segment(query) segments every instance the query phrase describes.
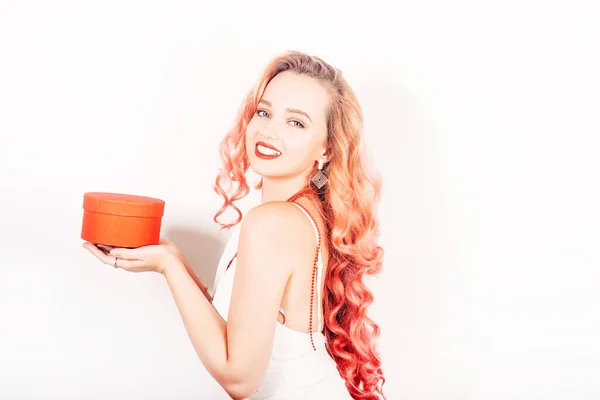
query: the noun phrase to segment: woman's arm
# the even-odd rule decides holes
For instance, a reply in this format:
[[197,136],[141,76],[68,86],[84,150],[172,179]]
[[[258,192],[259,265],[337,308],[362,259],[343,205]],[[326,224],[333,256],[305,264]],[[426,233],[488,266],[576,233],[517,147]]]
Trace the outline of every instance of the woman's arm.
[[197,286],[202,292],[203,294],[210,303],[212,303],[212,297],[209,292],[206,283],[200,278],[197,275],[186,258],[181,251],[177,251],[177,255],[179,259],[183,265],[186,271],[191,277],[194,281]]
[[283,202],[270,202],[258,206],[249,211],[242,223],[238,248],[237,263],[227,323],[223,320],[198,287],[180,259],[172,256],[164,274],[193,346],[201,361],[208,371],[232,398],[246,398],[256,391],[266,372],[270,359],[278,313],[285,287],[293,269],[299,265],[311,265],[315,250],[314,235],[309,222],[294,205]]
[[226,322],[220,316],[194,281],[179,258],[173,257],[164,274],[168,285],[181,316],[185,327],[192,344],[201,361],[207,370],[232,397],[236,398],[236,380],[229,374],[227,362],[227,351],[225,339],[227,332]]

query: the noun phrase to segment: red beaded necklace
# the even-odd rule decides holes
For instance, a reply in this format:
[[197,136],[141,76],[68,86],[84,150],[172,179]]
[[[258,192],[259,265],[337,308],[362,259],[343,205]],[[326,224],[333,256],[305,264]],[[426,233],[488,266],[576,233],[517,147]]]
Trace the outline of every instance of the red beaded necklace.
[[312,188],[311,188],[307,186],[299,191],[295,194],[286,200],[286,202],[293,202],[297,199],[304,196],[305,195],[313,192]]
[[[315,287],[315,280],[317,273],[317,266],[319,250],[321,245],[321,234],[319,229],[317,229],[318,235],[317,249],[313,263],[313,270],[311,282],[311,299],[310,304],[309,327],[309,333],[312,347],[315,352],[316,349],[313,338],[312,320],[313,312],[314,295]],[[292,202],[308,193],[312,192],[312,188],[307,187],[294,195],[287,200],[288,202]],[[316,227],[316,221],[312,215],[305,207],[298,203],[295,203],[303,209],[310,217],[314,221]]]
[[[315,352],[316,349],[313,338],[312,326],[313,306],[314,301],[315,281],[317,270],[318,255],[321,244],[321,233],[317,228],[318,234],[318,238],[317,249],[313,263],[313,271],[311,285],[311,300],[310,305],[309,328],[309,333],[312,347]],[[299,191],[295,194],[286,200],[286,202],[294,202],[299,198],[313,192],[312,188],[308,186]],[[316,221],[312,215],[305,207],[298,203],[295,203],[303,209],[310,216],[313,221]],[[227,270],[237,255],[237,251],[236,253],[229,263],[226,269]]]

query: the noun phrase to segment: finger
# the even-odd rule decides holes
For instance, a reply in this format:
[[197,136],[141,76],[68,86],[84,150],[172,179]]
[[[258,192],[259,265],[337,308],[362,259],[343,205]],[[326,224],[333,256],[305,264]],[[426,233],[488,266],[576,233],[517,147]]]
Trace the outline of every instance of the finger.
[[111,246],[97,243],[89,242],[85,241],[87,242],[84,242],[84,248],[87,245],[95,246],[106,254],[110,254],[109,253],[114,247],[115,246]]
[[107,252],[109,252],[116,247],[107,245],[100,244],[95,245],[100,248],[104,251]]
[[112,249],[107,249],[98,245],[95,246],[105,254],[108,255],[110,255],[110,250]]
[[118,258],[116,268],[118,268],[126,270],[132,272],[138,272],[145,271],[148,269],[144,268],[146,265],[145,261],[139,260],[130,260]]
[[114,266],[115,259],[116,258],[105,253],[95,245],[87,242],[83,244],[84,249],[85,248],[89,251],[96,257],[105,264]]
[[109,252],[110,256],[117,257],[120,259],[134,260],[138,260],[141,259],[140,255],[138,253],[140,252],[136,249],[118,248],[114,248]]

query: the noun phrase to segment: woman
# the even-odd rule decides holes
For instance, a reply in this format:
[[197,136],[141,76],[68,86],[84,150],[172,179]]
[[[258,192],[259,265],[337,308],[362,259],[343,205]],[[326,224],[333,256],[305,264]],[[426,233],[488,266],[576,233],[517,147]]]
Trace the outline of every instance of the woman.
[[[367,166],[362,143],[362,115],[358,101],[339,71],[318,58],[297,52],[287,52],[271,61],[256,86],[246,98],[236,124],[222,142],[220,149],[224,166],[216,178],[215,189],[224,199],[224,205],[214,217],[214,221],[230,206],[238,213],[237,219],[232,224],[220,224],[225,228],[235,227],[219,264],[212,299],[202,280],[196,277],[188,262],[172,242],[163,239],[160,245],[129,249],[98,248],[89,243],[83,244],[104,263],[133,272],[156,271],[165,276],[192,343],[203,365],[232,398],[309,399],[385,399],[381,387],[385,381],[375,343],[380,328],[365,314],[374,297],[362,281],[363,275],[380,273],[384,249],[377,245],[378,225],[375,209],[380,197],[380,181]],[[249,190],[245,175],[249,167],[262,178],[256,189],[261,189],[261,204],[253,208],[244,216],[233,203],[247,195]],[[233,194],[224,190],[221,183],[238,183]]]

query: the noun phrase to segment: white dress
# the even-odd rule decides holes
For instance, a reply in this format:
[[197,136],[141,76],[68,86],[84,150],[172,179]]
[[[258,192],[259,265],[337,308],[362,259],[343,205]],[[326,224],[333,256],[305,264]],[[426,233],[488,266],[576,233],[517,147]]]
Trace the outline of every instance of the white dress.
[[[341,377],[338,372],[334,361],[327,352],[325,346],[326,339],[322,331],[322,306],[320,290],[317,290],[318,321],[319,331],[313,334],[313,339],[316,351],[312,347],[309,333],[300,332],[289,328],[277,321],[271,358],[266,374],[258,390],[249,399],[265,399],[298,400],[312,399],[345,400],[352,399],[345,385],[345,381]],[[225,248],[218,266],[213,293],[213,305],[223,319],[227,320],[236,266],[235,257],[229,267],[227,265],[237,252],[241,222],[232,229],[232,234]],[[317,266],[317,288],[321,288],[322,270],[321,250],[319,247]],[[312,218],[301,206],[292,202],[307,215],[313,225],[318,241],[318,232],[316,224]]]

